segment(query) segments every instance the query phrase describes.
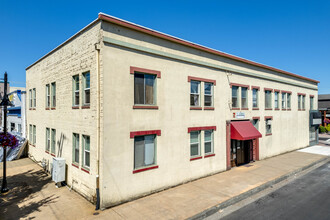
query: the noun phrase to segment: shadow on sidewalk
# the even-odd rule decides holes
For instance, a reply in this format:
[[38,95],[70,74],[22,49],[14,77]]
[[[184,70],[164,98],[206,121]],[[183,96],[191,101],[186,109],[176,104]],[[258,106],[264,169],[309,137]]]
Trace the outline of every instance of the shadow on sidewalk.
[[[40,191],[45,185],[51,182],[51,177],[41,170],[36,171],[30,170],[23,173],[13,176],[7,177],[7,181],[10,191],[4,194],[0,194],[0,212],[1,214],[0,219],[18,219],[27,217],[31,213],[40,211],[39,207],[49,204],[54,203],[57,198],[54,194],[44,197],[38,197],[35,193]],[[28,202],[26,201],[28,198]]]

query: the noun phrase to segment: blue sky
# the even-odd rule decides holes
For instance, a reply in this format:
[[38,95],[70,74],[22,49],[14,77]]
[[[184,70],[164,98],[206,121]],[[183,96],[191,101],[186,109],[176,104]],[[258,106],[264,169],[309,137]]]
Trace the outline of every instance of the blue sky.
[[220,0],[216,1],[170,1],[65,1],[60,0],[52,1],[30,1],[0,0],[0,78],[6,70],[12,86],[25,86],[25,68],[67,39],[96,18],[100,11],[171,35],[225,52],[320,81],[319,90],[320,94],[330,93],[330,1],[280,1],[261,1],[257,0],[225,1]]

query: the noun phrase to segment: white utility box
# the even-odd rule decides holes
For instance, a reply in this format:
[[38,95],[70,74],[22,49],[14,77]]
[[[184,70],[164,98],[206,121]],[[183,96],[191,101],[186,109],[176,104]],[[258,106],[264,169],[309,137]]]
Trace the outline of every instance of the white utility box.
[[52,173],[52,179],[55,183],[59,183],[65,181],[65,159],[63,158],[55,158],[54,156],[53,160]]

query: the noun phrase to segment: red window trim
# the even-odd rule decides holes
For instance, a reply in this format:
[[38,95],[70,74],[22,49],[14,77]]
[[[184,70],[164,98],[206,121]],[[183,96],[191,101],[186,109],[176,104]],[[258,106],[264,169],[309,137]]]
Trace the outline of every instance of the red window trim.
[[76,164],[72,163],[72,167],[73,166],[79,169],[79,166]]
[[157,75],[157,78],[161,78],[161,73],[160,71],[148,69],[142,68],[131,66],[130,67],[130,74],[134,74],[135,72],[144,73],[150,74]]
[[291,111],[291,107],[290,109],[287,109],[287,111]]
[[273,116],[265,116],[264,119],[267,120],[265,119],[269,119],[273,120]]
[[197,156],[199,157],[190,158],[190,161],[199,160],[197,159],[202,159],[204,157],[201,156]]
[[264,135],[266,136],[271,136],[273,134],[271,133],[267,134]]
[[50,108],[48,107],[46,107],[45,110],[50,110]]
[[275,112],[276,111],[280,110],[280,108],[275,108]]
[[190,110],[202,110],[202,107],[190,107]]
[[49,151],[45,150],[45,152],[49,154]]
[[271,88],[264,88],[264,91],[269,91],[273,92],[273,89]]
[[252,110],[259,110],[259,108],[252,108]]
[[286,111],[288,109],[282,108],[282,111]]
[[214,154],[207,154],[209,155],[205,155],[204,158],[206,158],[211,157],[216,155]]
[[234,107],[235,108],[231,108],[231,110],[240,110],[240,108]]
[[139,169],[133,170],[133,174],[145,171],[158,168],[160,166],[157,165],[155,166],[153,166]]
[[192,131],[208,130],[212,130],[216,131],[216,126],[205,126],[203,127],[188,127],[188,133],[190,133]]
[[230,83],[230,88],[232,88],[232,86],[243,87],[248,89],[249,91],[250,87],[249,85],[248,85],[236,83]]
[[314,97],[314,95],[310,95],[310,97]]
[[271,108],[265,108],[265,110],[274,110]]
[[56,110],[56,107],[52,107],[51,110]]
[[84,105],[80,108],[85,109],[90,109],[90,105]]
[[281,93],[285,93],[292,94],[292,92],[291,91],[281,90]]
[[260,90],[260,87],[258,86],[251,86],[251,89],[255,89]]
[[51,153],[50,155],[54,157],[55,157],[55,154]]
[[249,110],[249,108],[241,108],[241,110]]
[[159,107],[158,106],[148,105],[140,105],[142,106],[138,105],[133,105],[133,109],[159,109]]
[[79,109],[81,107],[77,106],[72,106],[72,109]]
[[213,107],[204,107],[204,110],[215,110],[215,108]]
[[82,167],[81,166],[81,170],[89,174],[90,172],[90,171]]
[[276,92],[280,93],[281,91],[282,90],[274,89],[274,92]]
[[191,80],[195,81],[199,81],[204,82],[213,83],[213,85],[216,85],[216,80],[209,79],[196,77],[190,76],[188,76],[188,82],[191,82]]
[[161,130],[149,130],[147,131],[138,131],[130,132],[130,138],[134,138],[136,136],[150,135],[155,134],[158,136],[161,136]]
[[305,93],[297,93],[297,95],[307,96],[306,95]]
[[258,116],[256,117],[252,117],[252,119],[256,119],[260,120],[260,117]]

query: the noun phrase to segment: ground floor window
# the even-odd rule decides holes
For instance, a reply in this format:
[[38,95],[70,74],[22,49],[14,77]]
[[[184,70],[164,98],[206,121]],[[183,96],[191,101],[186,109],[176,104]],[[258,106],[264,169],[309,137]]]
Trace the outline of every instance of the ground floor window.
[[55,154],[56,142],[56,129],[51,129],[51,153]]
[[265,119],[266,131],[266,135],[271,135],[272,133],[272,118],[267,118]]
[[136,169],[156,164],[156,135],[146,135],[144,136],[135,136],[134,139],[134,169]]
[[91,167],[90,166],[90,136],[84,135],[83,136],[83,144],[82,142],[83,146],[83,166],[87,168]]
[[79,134],[73,133],[73,163],[75,163],[79,164]]
[[253,126],[258,130],[259,130],[259,119],[253,119],[252,122]]
[[191,157],[200,156],[200,131],[191,131],[190,134],[190,155]]
[[50,128],[46,128],[46,149],[45,150],[49,152],[50,148]]
[[204,146],[205,154],[212,154],[214,152],[213,147],[213,130],[205,130],[204,133]]

